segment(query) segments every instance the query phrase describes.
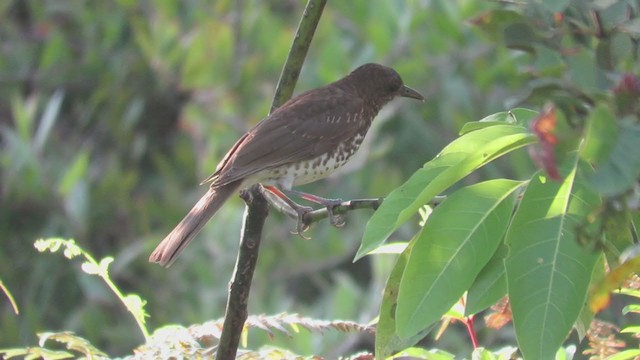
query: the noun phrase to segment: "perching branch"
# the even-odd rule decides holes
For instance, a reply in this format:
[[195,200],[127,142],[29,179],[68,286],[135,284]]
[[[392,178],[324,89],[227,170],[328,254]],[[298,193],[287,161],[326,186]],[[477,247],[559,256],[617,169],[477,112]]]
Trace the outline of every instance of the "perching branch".
[[243,327],[248,315],[247,308],[251,284],[258,257],[262,231],[269,208],[263,196],[254,196],[256,186],[242,192],[241,196],[247,205],[245,212],[239,252],[233,276],[230,285],[223,327],[217,352],[216,359],[235,359],[238,346]]
[[[382,198],[378,198],[374,199],[354,199],[344,201],[335,207],[333,209],[333,215],[342,215],[352,210],[361,209],[370,209],[375,210],[380,206],[384,199]],[[294,209],[293,209],[282,199],[265,188],[261,186],[259,190],[263,197],[265,197],[271,207],[297,221],[298,216]],[[325,208],[321,208],[304,214],[303,221],[304,225],[308,226],[315,222],[330,217],[329,211]]]
[[[376,210],[382,203],[385,198],[374,198],[370,199],[355,199],[343,201],[332,210],[333,215],[342,215],[352,210],[363,209],[369,209]],[[297,221],[298,217],[297,212],[282,199],[265,188],[261,186],[258,189],[263,197],[264,197],[271,207],[291,218]],[[306,213],[303,217],[303,221],[304,225],[308,226],[323,219],[331,217],[329,211],[325,208],[320,208]],[[433,207],[437,206],[446,199],[446,196],[440,195],[433,198],[428,204]]]
[[[247,308],[251,282],[257,261],[262,229],[268,213],[268,204],[258,189],[258,184],[242,194],[247,205],[244,217],[244,223],[240,243],[240,247],[235,269],[230,286],[223,328],[215,359],[222,360],[228,360],[235,359],[240,338],[248,314]],[[306,6],[287,59],[280,77],[272,105],[271,111],[283,104],[291,97],[306,55],[326,2],[326,0],[309,0]]]

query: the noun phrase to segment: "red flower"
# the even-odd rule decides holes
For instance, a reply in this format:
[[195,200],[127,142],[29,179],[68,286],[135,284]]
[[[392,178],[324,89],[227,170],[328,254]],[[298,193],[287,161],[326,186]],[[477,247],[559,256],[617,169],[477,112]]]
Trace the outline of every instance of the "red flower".
[[550,178],[557,181],[562,180],[557,167],[554,150],[559,139],[552,133],[555,129],[557,120],[554,106],[551,104],[545,106],[543,110],[538,117],[531,122],[530,127],[531,131],[538,137],[539,143],[534,145],[529,148],[529,154],[538,167],[543,168]]

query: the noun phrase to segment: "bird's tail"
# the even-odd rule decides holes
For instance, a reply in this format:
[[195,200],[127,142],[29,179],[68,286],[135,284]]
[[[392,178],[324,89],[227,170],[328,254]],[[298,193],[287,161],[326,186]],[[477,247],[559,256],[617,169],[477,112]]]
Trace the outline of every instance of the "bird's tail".
[[166,236],[149,257],[150,262],[158,263],[163,266],[168,267],[172,264],[180,253],[200,231],[210,218],[213,217],[231,195],[239,188],[241,181],[236,181],[220,187],[213,188],[209,188],[208,192],[199,200],[189,212],[171,232]]

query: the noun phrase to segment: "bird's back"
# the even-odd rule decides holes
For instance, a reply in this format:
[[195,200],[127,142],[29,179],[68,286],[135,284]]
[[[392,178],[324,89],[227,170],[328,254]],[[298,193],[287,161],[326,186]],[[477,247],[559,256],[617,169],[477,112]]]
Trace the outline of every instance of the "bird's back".
[[240,179],[252,177],[251,182],[264,182],[270,177],[278,177],[287,171],[299,178],[295,185],[311,182],[323,177],[344,164],[360,145],[377,111],[367,111],[363,98],[341,87],[338,82],[323,87],[308,91],[290,100],[246,133],[227,154],[212,177],[212,186],[220,186]]

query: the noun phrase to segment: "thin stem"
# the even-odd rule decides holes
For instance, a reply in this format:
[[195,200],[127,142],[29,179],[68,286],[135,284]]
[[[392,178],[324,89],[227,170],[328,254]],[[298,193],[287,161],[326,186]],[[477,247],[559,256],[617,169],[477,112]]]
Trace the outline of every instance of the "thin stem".
[[475,332],[474,325],[474,315],[470,315],[472,316],[466,317],[463,321],[466,327],[468,333],[472,342],[472,344],[474,348],[475,349],[479,347],[479,343],[477,337],[477,333]]
[[324,8],[327,0],[309,0],[305,8],[286,61],[280,76],[272,104],[270,113],[291,98],[312,39]]
[[[50,238],[48,239],[39,239],[34,243],[34,247],[40,252],[49,251],[53,253],[57,252],[64,247],[63,253],[66,258],[71,259],[80,256],[84,257],[85,261],[82,265],[82,270],[89,275],[96,275],[100,277],[133,316],[147,343],[150,339],[144,318],[146,314],[144,310],[144,301],[136,295],[123,295],[111,279],[108,270],[109,264],[113,261],[112,257],[103,258],[100,262],[96,261],[92,255],[77,245],[73,239]],[[134,296],[138,303],[133,302]]]
[[127,302],[126,297],[118,288],[109,276],[107,268],[103,268],[89,253],[82,249],[82,255],[91,263],[98,269],[97,275],[103,279],[103,280],[111,290],[123,304],[128,311],[132,314],[138,326],[144,337],[147,342],[150,340],[150,336],[144,320],[144,314],[140,314],[138,308],[134,308]]
[[[268,204],[258,189],[260,186],[255,186],[242,194],[247,206],[244,217],[244,222],[240,246],[233,277],[231,282],[222,332],[216,355],[216,359],[220,360],[235,359],[239,342],[248,313],[247,308],[251,282],[257,261],[262,229],[268,213]],[[287,101],[292,94],[309,47],[326,2],[326,0],[309,0],[306,6],[287,59],[283,68],[276,90],[271,109],[272,111]]]
[[16,315],[19,315],[19,309],[12,295],[9,290],[5,287],[4,283],[0,280],[0,289],[4,292],[10,303]]

